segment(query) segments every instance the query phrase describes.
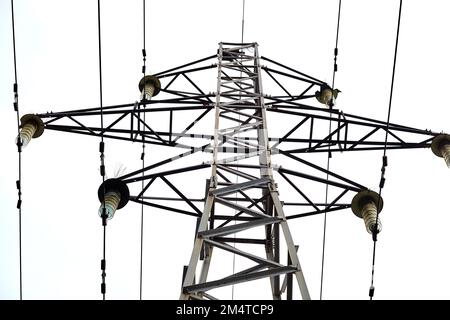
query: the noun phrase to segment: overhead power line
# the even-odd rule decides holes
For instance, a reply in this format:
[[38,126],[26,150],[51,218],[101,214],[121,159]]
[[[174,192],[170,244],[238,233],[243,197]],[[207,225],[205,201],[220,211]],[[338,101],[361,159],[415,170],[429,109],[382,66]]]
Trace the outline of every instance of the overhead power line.
[[397,27],[396,36],[392,74],[390,92],[386,131],[384,147],[382,161],[381,176],[379,186],[379,195],[377,207],[377,212],[375,229],[373,233],[373,248],[371,278],[371,285],[369,291],[369,296],[371,301],[373,298],[375,289],[374,284],[375,263],[376,253],[377,236],[379,227],[379,219],[380,207],[381,193],[385,183],[385,174],[386,168],[388,164],[387,157],[387,143],[388,135],[390,124],[390,120],[392,105],[392,100],[394,84],[396,67],[397,56],[399,37],[400,26],[401,22],[402,4],[402,0],[400,0],[399,7]]
[[[140,300],[142,300],[143,278],[143,249],[144,227],[144,202],[142,202],[141,205],[141,210],[140,233],[140,295],[139,293]],[[143,65],[142,70],[144,79],[146,75],[146,59],[147,55],[146,50],[146,11],[145,0],[143,0],[143,15],[142,13],[143,19],[143,47],[142,51],[143,59]],[[145,159],[145,134],[142,134],[142,151],[141,155],[142,167],[142,177],[144,177]],[[145,183],[142,179],[141,188],[141,195],[143,201],[144,201],[144,193]],[[145,99],[143,97],[143,105],[145,110],[146,104]],[[144,111],[143,115],[144,119],[143,119],[146,124],[146,114]],[[145,130],[145,126],[143,126],[143,130]]]
[[[338,14],[337,19],[336,36],[335,40],[334,57],[333,73],[332,84],[332,92],[334,92],[335,86],[335,75],[338,69],[337,66],[338,44],[341,12],[341,0],[339,0]],[[327,219],[327,211],[325,211],[324,216],[323,231],[322,252],[321,271],[320,294],[320,300],[322,300],[323,292],[323,287],[325,256],[326,241]],[[329,177],[328,173],[330,166],[331,152],[330,154],[331,142],[328,146],[327,161],[327,172],[326,179],[328,183]],[[329,137],[331,134],[332,116],[331,109],[333,105],[333,97],[330,106],[330,112],[329,117],[330,115],[329,128]],[[329,186],[330,185],[326,184],[325,199],[325,204],[329,203],[328,202],[328,196]]]
[[20,134],[19,106],[18,91],[17,63],[16,48],[15,26],[14,7],[14,2],[15,1],[11,0],[12,29],[13,43],[14,71],[15,82],[13,83],[14,100],[13,106],[16,113],[17,127],[18,137],[17,135],[18,158],[18,179],[16,182],[16,187],[18,191],[18,195],[17,208],[19,211],[19,278],[19,289],[20,301],[23,297],[22,269],[22,160],[21,156],[22,146],[22,140]]
[[106,209],[106,202],[105,169],[104,154],[104,150],[105,146],[104,141],[104,133],[103,108],[102,73],[102,62],[101,39],[101,15],[100,0],[98,0],[97,2],[98,38],[99,68],[99,86],[100,106],[101,128],[100,137],[101,135],[101,140],[99,148],[101,164],[100,167],[100,173],[102,177],[103,195],[103,199],[101,209],[102,210],[101,214],[103,230],[103,257],[101,261],[102,278],[101,289],[102,299],[105,300],[106,298],[106,235],[107,218]]

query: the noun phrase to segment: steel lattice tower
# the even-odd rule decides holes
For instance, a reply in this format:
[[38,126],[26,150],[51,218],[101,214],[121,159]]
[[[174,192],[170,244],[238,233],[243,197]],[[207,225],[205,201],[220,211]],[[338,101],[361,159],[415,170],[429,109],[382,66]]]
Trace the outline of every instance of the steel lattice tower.
[[[294,273],[304,299],[310,298],[292,238],[274,180],[267,129],[267,121],[263,95],[260,60],[256,43],[244,45],[221,43],[218,56],[218,78],[215,108],[215,119],[212,167],[212,171],[203,213],[199,225],[192,254],[183,285],[182,299],[205,296],[207,291],[213,288],[266,277],[270,277],[274,299],[280,299],[279,275],[283,274]],[[257,265],[218,281],[207,281],[208,271],[214,248],[226,250],[253,260]],[[235,234],[241,231],[261,226],[265,226],[266,234],[265,245],[266,257],[259,257],[230,246],[223,237]],[[217,226],[213,220],[214,207],[216,203],[235,209],[255,218],[251,221],[236,224],[232,226]],[[254,168],[259,169],[259,174],[254,176],[236,170],[235,163],[239,158],[254,158]],[[279,230],[280,226],[286,242],[292,264],[287,266],[279,263]],[[234,183],[229,180],[226,186],[219,186],[221,170],[246,179],[243,183]],[[238,193],[247,199],[249,205],[254,204],[255,209],[237,204],[223,197]],[[241,118],[234,121],[238,124],[233,127],[224,126],[219,119],[226,114]],[[204,253],[200,278],[197,284],[194,284],[194,277],[197,264],[203,247]],[[247,193],[258,188],[262,193],[262,207],[256,204]],[[235,151],[237,148],[237,156],[227,157],[227,150]],[[244,138],[237,137],[238,133],[246,133]],[[257,138],[251,142],[247,139],[252,136]],[[253,239],[242,238],[243,243]],[[219,149],[223,149],[222,158],[219,154]]]
[[[374,233],[374,211],[382,209],[382,201],[375,192],[358,183],[304,159],[304,154],[375,150],[384,150],[385,143],[383,134],[387,134],[386,149],[431,148],[436,155],[443,157],[450,163],[450,137],[447,135],[345,113],[330,107],[333,94],[325,82],[258,54],[258,45],[254,43],[222,43],[217,54],[143,78],[138,88],[143,92],[141,101],[121,105],[28,115],[23,116],[21,124],[23,145],[42,134],[45,129],[141,143],[172,149],[183,149],[184,152],[107,181],[99,189],[99,199],[103,202],[106,191],[117,194],[114,210],[122,208],[130,201],[152,207],[191,216],[197,219],[197,228],[191,258],[185,271],[180,299],[216,299],[209,291],[220,287],[269,277],[273,299],[279,299],[287,288],[287,299],[292,298],[292,278],[294,274],[303,299],[310,298],[300,263],[288,223],[292,219],[351,208],[355,214],[365,219],[368,232]],[[219,279],[208,273],[212,259],[224,250],[253,261],[253,266]],[[197,196],[189,195],[173,182],[172,176],[193,172],[196,179],[207,179],[206,190],[192,190]],[[327,204],[314,198],[293,178],[328,186],[336,191]],[[299,195],[299,202],[281,202],[275,180],[279,176]],[[268,113],[287,116],[295,125],[276,128],[277,132],[268,132]],[[202,81],[194,79],[194,75],[217,70],[217,92],[208,92]],[[151,187],[156,180],[161,181],[177,195],[177,199],[164,195],[159,197]],[[209,155],[211,160],[188,166],[180,164],[186,157],[203,152]],[[271,162],[274,155],[285,157],[298,164],[302,169],[287,169]],[[214,111],[214,132],[204,133],[193,131]],[[234,247],[230,243],[263,245],[265,256]],[[279,92],[270,96],[263,91],[263,82],[270,79]],[[287,246],[289,263],[280,263],[280,248],[283,243]],[[284,214],[285,206],[298,206],[298,212],[292,215]],[[128,188],[143,181],[146,186],[138,191]],[[101,114],[105,119],[105,127],[94,125]],[[167,205],[174,201],[184,203],[187,209]],[[181,131],[175,128],[175,118],[184,123]],[[254,237],[254,231],[263,229],[264,238]],[[324,132],[320,127],[329,123],[332,130]],[[151,121],[159,115],[165,115],[165,121]],[[197,207],[196,202],[204,203],[203,211]],[[176,168],[164,168],[169,164],[177,164]],[[284,82],[294,82],[295,86],[287,86]],[[317,100],[326,106],[315,106]],[[282,282],[280,275],[287,275]],[[330,179],[322,178],[325,173]]]

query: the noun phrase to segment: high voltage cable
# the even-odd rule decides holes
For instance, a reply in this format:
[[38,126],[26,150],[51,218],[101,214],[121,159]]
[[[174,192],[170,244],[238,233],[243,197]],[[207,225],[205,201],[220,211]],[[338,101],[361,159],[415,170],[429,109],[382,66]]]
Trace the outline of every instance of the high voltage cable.
[[22,193],[21,188],[22,182],[21,153],[22,141],[20,135],[19,105],[18,98],[18,83],[17,70],[16,49],[15,32],[15,28],[14,9],[13,0],[11,0],[12,31],[13,41],[14,72],[15,80],[13,87],[14,95],[14,101],[13,105],[16,113],[17,123],[18,138],[17,142],[18,152],[18,179],[16,182],[16,187],[18,191],[18,195],[17,208],[19,211],[19,288],[20,300],[22,300],[23,294],[22,271],[22,211],[21,207],[22,203]]
[[97,3],[98,37],[99,66],[99,85],[100,105],[101,127],[101,141],[99,146],[100,158],[101,162],[100,169],[100,173],[102,177],[103,195],[102,212],[101,214],[103,230],[103,258],[101,261],[102,278],[101,289],[102,299],[105,300],[106,298],[106,284],[105,280],[106,276],[106,231],[107,219],[105,201],[106,196],[105,175],[104,152],[104,133],[103,126],[104,128],[103,115],[103,102],[102,79],[102,62],[101,39],[101,15],[100,0],[98,0]]
[[[142,175],[141,192],[142,196],[141,211],[140,236],[140,293],[139,297],[142,301],[142,290],[143,284],[142,286],[143,274],[143,244],[144,230],[143,226],[144,220],[144,179],[145,157],[145,136],[146,135],[142,134],[142,151],[141,155],[142,167]],[[143,47],[142,51],[143,59],[143,64],[142,71],[144,78],[146,75],[146,13],[145,0],[143,0]],[[144,119],[143,120],[145,124],[146,122],[145,118],[146,114],[144,111],[143,115]],[[143,98],[144,104],[144,110],[146,106],[145,102],[145,98]],[[143,129],[145,132],[145,125]]]
[[396,64],[398,47],[399,35],[401,19],[402,5],[402,0],[400,0],[399,7],[397,27],[394,55],[390,92],[389,102],[386,131],[384,147],[382,162],[381,175],[379,187],[379,194],[377,206],[377,213],[375,229],[373,233],[373,249],[372,260],[371,281],[371,285],[369,291],[369,296],[372,301],[374,294],[374,274],[375,268],[376,248],[378,228],[378,222],[380,210],[380,203],[382,188],[384,187],[385,179],[385,170],[387,166],[387,158],[386,154],[387,150],[387,144],[388,134],[390,123],[390,119],[392,103],[393,89],[395,77]]
[[[335,75],[337,71],[337,65],[338,45],[339,33],[341,10],[341,0],[339,0],[338,14],[337,21],[334,56],[333,76],[332,81],[332,92],[334,92],[335,80]],[[320,293],[320,300],[322,300],[323,290],[323,277],[324,273],[325,253],[326,240],[327,218],[327,211],[325,211],[324,216],[323,232],[322,253],[321,270]],[[328,194],[329,186],[328,184],[329,176],[328,172],[330,167],[330,163],[331,153],[330,154],[331,142],[328,146],[327,161],[327,172],[326,179],[327,181],[325,195],[325,204],[329,203],[328,202]],[[332,98],[330,107],[329,135],[331,135],[331,129],[332,121],[331,119],[332,115],[331,111],[333,104],[334,99],[332,94]]]

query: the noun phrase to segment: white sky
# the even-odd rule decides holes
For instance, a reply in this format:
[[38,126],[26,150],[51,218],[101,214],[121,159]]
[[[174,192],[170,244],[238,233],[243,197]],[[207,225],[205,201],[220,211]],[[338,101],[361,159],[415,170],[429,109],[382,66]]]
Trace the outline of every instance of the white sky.
[[[97,189],[100,183],[98,139],[47,130],[39,139],[33,140],[23,153],[23,293],[25,299],[100,299],[101,220],[98,216]],[[375,299],[449,299],[450,269],[449,244],[450,209],[447,205],[449,174],[444,162],[426,149],[388,151],[389,163],[383,195],[385,206],[381,215],[383,230],[379,237],[375,280]],[[96,1],[23,1],[15,1],[20,114],[67,110],[99,106]],[[450,3],[444,0],[404,1],[391,122],[434,131],[449,131],[448,88],[450,46],[448,40]],[[386,120],[398,8],[398,1],[369,1],[343,0],[336,86],[342,90],[336,107],[348,113]],[[266,1],[246,0],[245,41],[258,41],[261,54],[331,83],[338,1]],[[221,41],[240,41],[241,1],[169,1],[147,1],[147,50],[149,72],[156,72],[213,54]],[[12,89],[14,81],[10,8],[9,0],[0,2],[0,108],[2,167],[0,178],[0,299],[17,299],[19,295],[17,192],[14,185],[17,175],[16,128]],[[132,102],[139,98],[137,83],[141,77],[142,21],[142,1],[102,1],[102,33],[104,106]],[[146,207],[145,212],[144,299],[178,299],[182,268],[189,261],[196,219]],[[370,282],[372,241],[363,224],[350,210],[329,214],[323,299],[367,299]],[[107,260],[107,295],[109,299],[137,299],[139,295],[139,236],[140,206],[131,202],[108,223]],[[319,298],[323,215],[293,221],[290,225],[312,298]],[[378,189],[382,151],[334,154],[330,169],[373,189]],[[106,140],[106,166],[110,176],[115,165],[123,163],[129,172],[140,168],[140,145]],[[270,298],[267,279],[250,286],[235,286],[235,299]],[[219,265],[211,270],[211,276],[232,271],[232,258],[223,256]],[[203,190],[208,173],[202,179],[181,181],[185,188]],[[147,148],[147,163],[166,157],[160,149],[151,146]],[[281,200],[294,196],[278,177]],[[326,155],[304,157],[325,167]],[[231,298],[229,287],[220,291],[222,298]]]

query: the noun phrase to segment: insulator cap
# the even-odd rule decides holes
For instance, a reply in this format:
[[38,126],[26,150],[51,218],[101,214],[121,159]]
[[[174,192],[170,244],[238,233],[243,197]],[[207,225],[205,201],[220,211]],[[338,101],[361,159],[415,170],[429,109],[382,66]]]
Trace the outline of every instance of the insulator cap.
[[100,202],[103,203],[105,194],[109,192],[116,192],[120,194],[120,201],[117,207],[117,209],[121,209],[122,208],[128,203],[130,196],[130,194],[128,186],[121,180],[114,178],[112,178],[105,181],[100,186],[98,190],[98,197]]
[[443,157],[442,150],[442,146],[446,144],[450,144],[450,135],[446,134],[440,134],[433,138],[431,146],[431,149],[434,154],[439,157]]
[[373,191],[369,190],[365,190],[358,192],[354,197],[351,203],[351,208],[353,212],[357,217],[362,218],[363,218],[362,213],[363,206],[367,204],[367,203],[372,201],[372,202],[379,207],[377,209],[380,213],[383,208],[383,200],[381,196],[377,193]]
[[25,127],[24,126],[29,123],[33,123],[36,127],[36,130],[33,135],[32,138],[36,138],[40,136],[41,136],[44,131],[44,124],[42,120],[39,116],[32,114],[27,114],[23,116],[22,116],[20,120],[21,124],[21,127]]
[[320,91],[316,91],[315,96],[318,101],[323,104],[328,105],[333,102],[333,98],[336,99],[338,95],[341,91],[338,89],[332,89],[329,85],[325,84],[324,84],[320,86]]
[[151,75],[147,75],[141,79],[138,86],[139,86],[139,91],[142,92],[146,84],[150,84],[153,85],[154,89],[153,96],[155,96],[160,92],[161,86],[160,80],[156,77]]

